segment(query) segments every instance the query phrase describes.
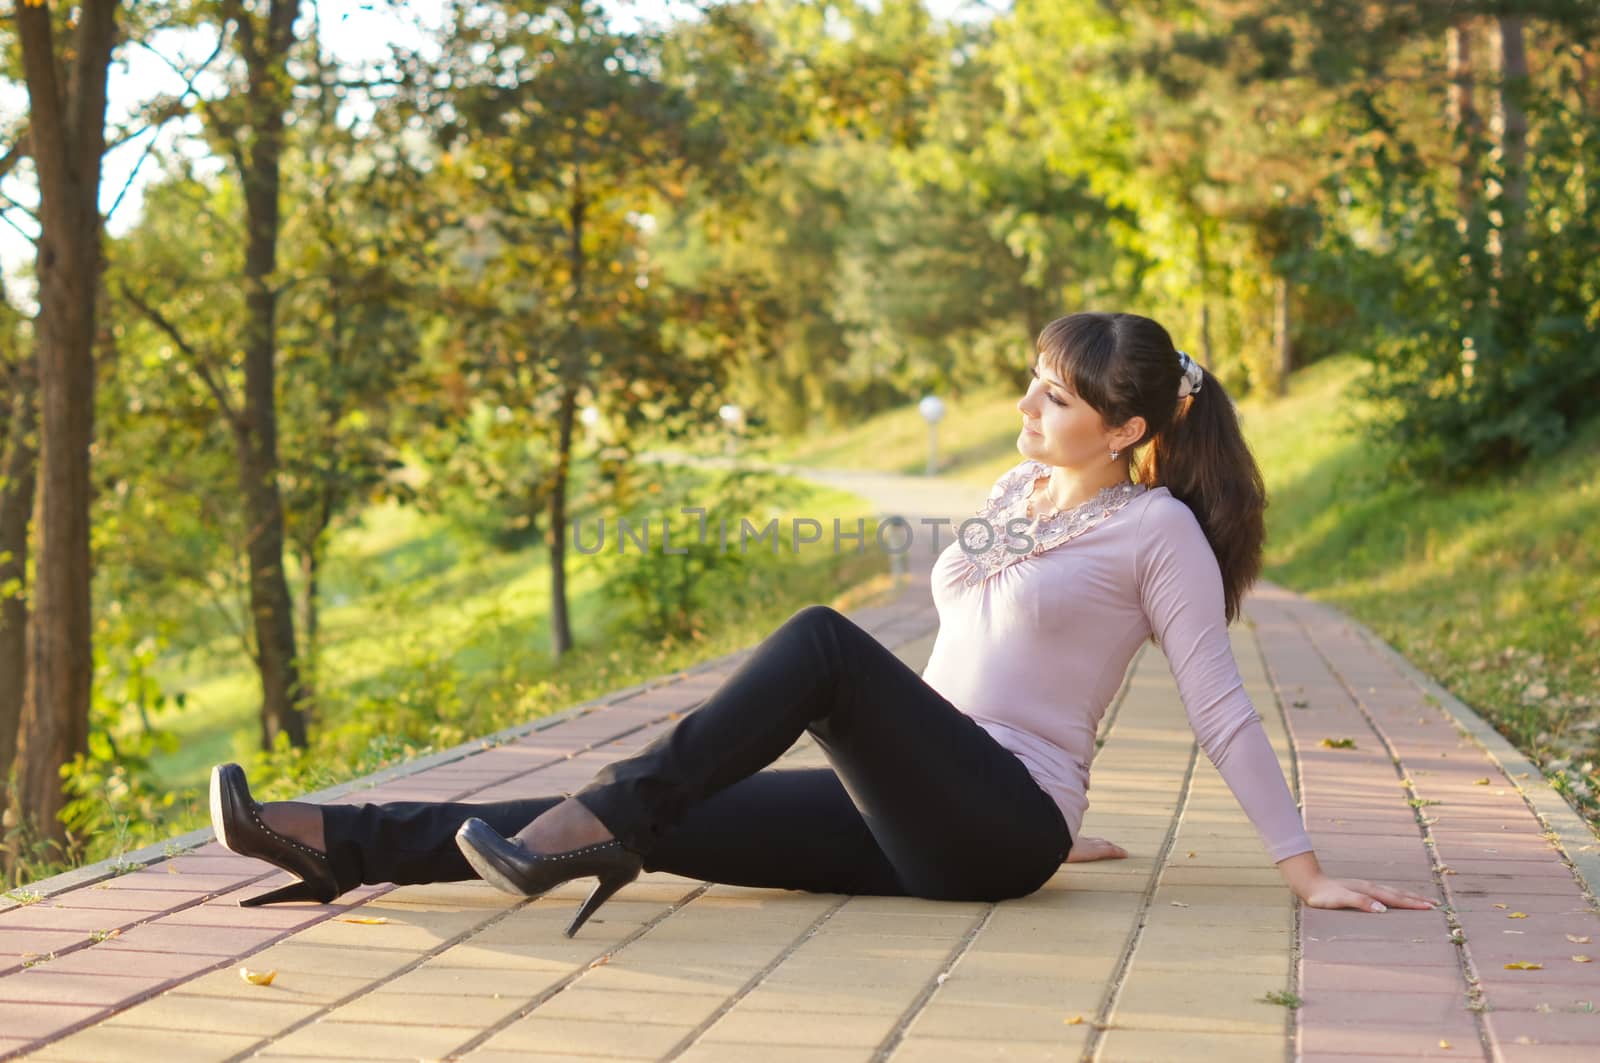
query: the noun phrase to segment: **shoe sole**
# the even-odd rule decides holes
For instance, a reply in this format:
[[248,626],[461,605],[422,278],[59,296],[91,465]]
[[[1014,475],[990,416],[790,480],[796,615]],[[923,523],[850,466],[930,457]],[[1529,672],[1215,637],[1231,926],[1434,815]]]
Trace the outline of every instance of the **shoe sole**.
[[230,852],[240,855],[249,855],[239,853],[229,842],[227,835],[222,781],[221,776],[224,766],[218,765],[213,768],[210,784],[209,803],[211,820],[214,833],[219,844]]

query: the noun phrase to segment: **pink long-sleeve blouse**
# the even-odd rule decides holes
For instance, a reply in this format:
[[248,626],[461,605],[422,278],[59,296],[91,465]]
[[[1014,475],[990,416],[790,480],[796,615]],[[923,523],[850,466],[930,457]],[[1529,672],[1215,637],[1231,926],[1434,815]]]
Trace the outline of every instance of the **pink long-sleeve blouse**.
[[958,538],[940,553],[932,570],[932,587],[941,627],[922,678],[1018,757],[1061,810],[1075,839],[1085,811],[1097,728],[1138,648],[1153,633],[1165,652],[1197,740],[1245,811],[1275,862],[1314,848],[1238,670],[1226,630],[1223,587],[1217,561],[1193,512],[1165,488],[1122,484],[1073,509],[1029,520],[1026,500],[1050,466],[1029,459],[1003,474],[975,518],[958,527]]

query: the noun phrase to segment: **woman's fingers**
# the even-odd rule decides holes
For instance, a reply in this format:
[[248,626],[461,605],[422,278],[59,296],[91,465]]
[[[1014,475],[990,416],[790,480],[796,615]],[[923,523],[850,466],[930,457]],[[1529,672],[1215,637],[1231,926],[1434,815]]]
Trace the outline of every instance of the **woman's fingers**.
[[1393,907],[1400,907],[1416,909],[1433,908],[1437,906],[1437,902],[1432,899],[1409,891],[1383,885],[1375,885],[1368,891],[1381,901]]
[[1076,841],[1069,851],[1067,863],[1084,862],[1106,859],[1122,859],[1128,856],[1127,850],[1103,838],[1086,836]]

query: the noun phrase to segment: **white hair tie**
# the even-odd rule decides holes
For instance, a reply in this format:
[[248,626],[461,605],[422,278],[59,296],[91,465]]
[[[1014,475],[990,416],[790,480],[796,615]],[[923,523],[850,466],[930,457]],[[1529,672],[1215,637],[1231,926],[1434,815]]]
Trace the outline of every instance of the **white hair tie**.
[[1178,349],[1179,362],[1184,376],[1180,382],[1178,394],[1179,399],[1192,395],[1200,391],[1203,381],[1203,368],[1184,351]]

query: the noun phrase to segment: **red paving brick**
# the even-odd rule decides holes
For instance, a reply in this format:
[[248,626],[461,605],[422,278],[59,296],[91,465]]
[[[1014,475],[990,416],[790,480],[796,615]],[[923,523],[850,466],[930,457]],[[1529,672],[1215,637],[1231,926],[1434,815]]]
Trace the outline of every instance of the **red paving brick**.
[[[1302,910],[1301,1008],[1297,1011],[1302,1059],[1479,1058],[1485,1038],[1505,1060],[1575,1059],[1547,1054],[1530,1042],[1588,1044],[1599,1023],[1586,1013],[1562,1014],[1550,999],[1577,1002],[1600,990],[1600,971],[1569,958],[1591,946],[1569,942],[1566,934],[1600,940],[1600,920],[1515,786],[1484,752],[1458,736],[1451,720],[1329,610],[1272,590],[1253,599],[1250,607],[1270,672],[1284,702],[1311,700],[1317,713],[1286,713],[1298,760],[1308,829],[1330,874],[1380,880],[1444,899],[1455,911],[1465,944],[1453,945],[1443,912],[1401,924],[1384,915],[1380,927],[1350,922],[1339,913]],[[1466,969],[1476,973],[1485,1007],[1481,1014],[1468,1009]],[[1357,751],[1321,749],[1324,737],[1352,737]],[[1507,971],[1503,964],[1516,961],[1543,963],[1542,971]],[[1431,802],[1414,811],[1404,803],[1411,796]],[[1341,760],[1337,753],[1359,751],[1372,756]],[[1399,785],[1402,774],[1414,782],[1410,792]]]

